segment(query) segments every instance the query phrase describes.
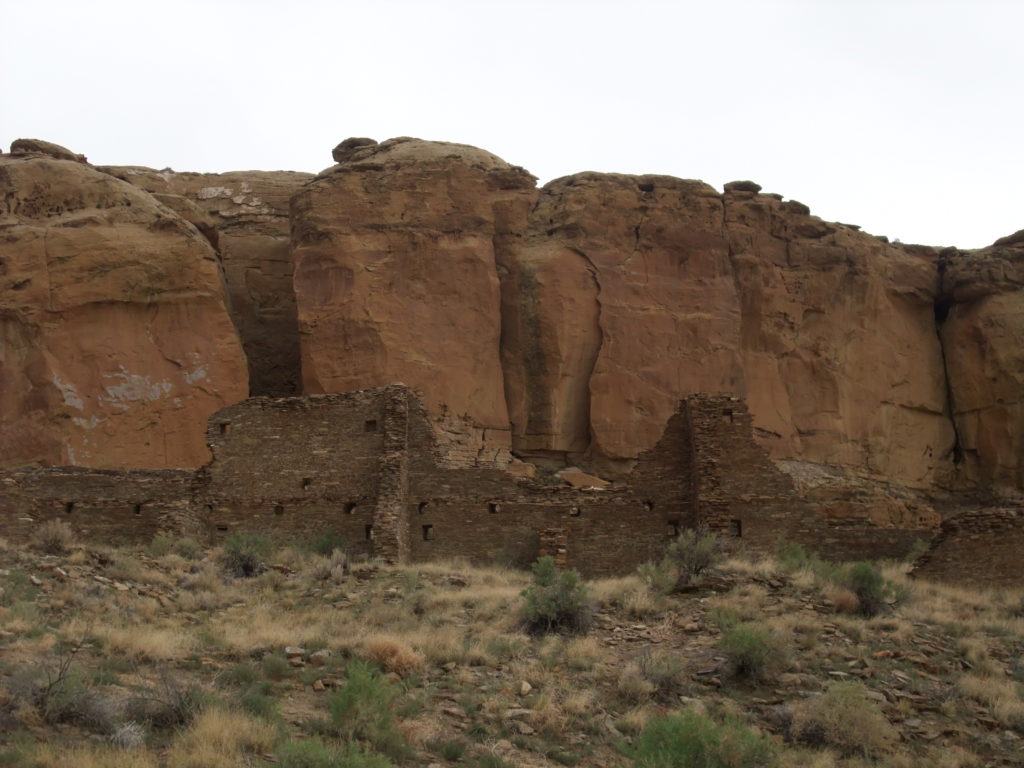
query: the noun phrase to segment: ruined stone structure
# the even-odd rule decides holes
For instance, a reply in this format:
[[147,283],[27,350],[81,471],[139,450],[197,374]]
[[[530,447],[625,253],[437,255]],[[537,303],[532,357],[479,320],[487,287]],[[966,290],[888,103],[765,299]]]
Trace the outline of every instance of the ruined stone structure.
[[[788,476],[778,470],[752,438],[751,418],[742,400],[731,396],[695,395],[683,401],[654,448],[642,454],[626,481],[603,488],[580,488],[514,476],[493,461],[471,460],[444,450],[418,397],[401,384],[343,394],[285,398],[251,398],[219,411],[210,419],[206,437],[214,459],[198,471],[108,471],[56,468],[12,471],[0,477],[0,503],[5,511],[3,535],[17,539],[27,536],[37,521],[62,517],[89,537],[146,541],[160,528],[175,528],[214,542],[240,530],[267,533],[285,540],[328,533],[342,536],[352,552],[404,563],[448,557],[526,565],[543,552],[589,575],[620,573],[660,557],[667,543],[685,529],[703,525],[749,550],[766,551],[782,536],[835,558],[862,557],[863,549],[835,532],[834,522],[799,499]],[[896,556],[928,531],[875,528],[871,555]]]
[[1004,507],[1000,508],[986,508],[958,514],[946,520],[928,550],[915,564],[912,574],[917,577],[950,582],[967,587],[1019,587],[1024,580],[1024,507]]

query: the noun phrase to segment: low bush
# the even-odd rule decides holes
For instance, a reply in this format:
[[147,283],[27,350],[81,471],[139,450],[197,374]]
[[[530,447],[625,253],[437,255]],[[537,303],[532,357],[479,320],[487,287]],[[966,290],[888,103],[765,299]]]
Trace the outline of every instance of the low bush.
[[880,570],[871,563],[863,562],[858,562],[846,567],[841,577],[841,585],[850,590],[857,598],[859,602],[859,610],[862,615],[869,617],[878,615],[892,596],[892,586],[888,584]]
[[394,763],[382,756],[363,752],[355,745],[346,745],[340,748],[334,748],[326,745],[318,739],[306,739],[301,741],[287,742],[279,747],[276,754],[278,768],[394,768]]
[[31,537],[31,545],[36,549],[46,554],[58,555],[66,553],[71,547],[76,539],[71,527],[62,520],[53,519],[41,524],[33,533]]
[[749,623],[741,624],[725,633],[719,642],[719,648],[727,658],[733,674],[739,678],[755,681],[771,676],[783,666],[785,658],[785,651],[777,636],[768,629]]
[[526,601],[520,613],[524,629],[532,634],[543,634],[558,631],[582,633],[589,629],[594,610],[585,585],[576,570],[559,570],[552,557],[546,556],[537,560],[532,567],[534,578],[533,584],[521,593]]
[[222,561],[225,571],[231,575],[244,578],[254,577],[266,570],[265,559],[271,551],[271,543],[268,537],[256,534],[244,533],[237,533],[228,538],[224,546]]
[[202,556],[203,548],[198,542],[188,537],[180,537],[168,532],[159,532],[154,537],[149,546],[150,553],[155,557],[160,557],[170,554],[175,554],[187,560],[196,560]]
[[336,551],[346,552],[346,543],[344,537],[337,533],[329,532],[315,537],[309,544],[309,551],[319,555],[328,556],[332,555]]
[[329,695],[328,706],[333,730],[346,742],[359,741],[366,743],[375,750],[396,758],[402,756],[408,749],[394,722],[394,706],[398,691],[384,679],[370,663],[355,659],[348,665],[346,682]]
[[831,684],[823,695],[802,700],[794,705],[790,731],[791,740],[811,745],[826,745],[836,749],[846,756],[861,755],[868,758],[876,757],[891,750],[899,735],[874,703],[867,698],[865,686],[854,682],[838,682]]
[[365,658],[377,664],[387,672],[393,672],[402,677],[423,668],[425,661],[424,655],[414,650],[404,642],[396,638],[385,636],[374,636],[367,639],[364,644],[364,654]]
[[636,740],[633,749],[629,751],[637,768],[754,768],[773,765],[775,761],[775,750],[771,743],[738,722],[730,721],[720,724],[701,714],[689,710],[679,714],[651,719]]
[[657,594],[670,594],[695,583],[706,569],[712,566],[721,555],[722,547],[716,536],[705,528],[685,530],[670,544],[663,559],[658,563],[647,563],[638,568],[638,575],[651,591]]

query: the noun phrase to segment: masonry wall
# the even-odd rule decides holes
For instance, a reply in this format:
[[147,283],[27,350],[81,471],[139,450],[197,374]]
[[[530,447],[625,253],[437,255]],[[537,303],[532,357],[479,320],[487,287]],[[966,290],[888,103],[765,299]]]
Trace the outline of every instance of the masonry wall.
[[34,530],[43,522],[55,519],[64,520],[82,538],[115,543],[147,543],[159,530],[176,530],[189,516],[190,485],[193,478],[193,472],[173,470],[149,471],[140,470],[126,471],[65,467],[51,467],[9,471],[0,475],[0,517],[3,521],[3,535],[11,541],[23,542],[29,540]]
[[198,473],[195,506],[206,533],[215,541],[243,529],[287,539],[311,538],[324,533],[339,534],[354,553],[370,553],[384,444],[386,388],[342,394],[276,399],[254,397],[217,412],[209,421],[208,440],[214,458]]
[[[688,516],[688,499],[681,493],[680,466],[668,458],[674,454],[670,445],[660,446],[639,460],[640,473],[651,484],[641,490],[625,485],[602,491],[545,485],[515,477],[488,464],[466,469],[445,468],[430,426],[417,402],[410,406],[408,498],[410,557],[414,562],[447,557],[464,557],[474,562],[526,566],[538,557],[542,531],[556,531],[565,544],[564,563],[588,576],[621,574],[648,560],[660,559],[671,536],[677,535]],[[682,421],[666,432],[668,443],[678,443]]]
[[1020,587],[1024,580],[1024,508],[987,508],[957,515],[945,521],[928,551],[916,562],[912,572],[913,576],[970,587]]

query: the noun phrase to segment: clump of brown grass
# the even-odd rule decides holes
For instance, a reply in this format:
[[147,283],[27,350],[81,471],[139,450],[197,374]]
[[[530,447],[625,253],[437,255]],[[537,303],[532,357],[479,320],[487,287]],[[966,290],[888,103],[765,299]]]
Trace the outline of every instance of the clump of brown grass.
[[52,519],[41,524],[33,533],[31,539],[31,545],[36,549],[47,554],[59,555],[67,552],[75,542],[75,536],[72,527],[62,520]]
[[154,756],[144,750],[125,750],[114,747],[87,746],[81,747],[70,747],[60,744],[45,744],[39,746],[32,752],[29,764],[34,768],[158,768],[159,764]]
[[169,661],[183,658],[192,648],[193,640],[183,630],[176,628],[166,629],[143,625],[130,626],[96,627],[96,633],[104,639],[107,652],[112,654],[123,655],[135,661]]
[[803,700],[794,705],[790,732],[794,740],[809,744],[826,744],[849,756],[861,755],[867,758],[875,757],[891,751],[898,740],[898,734],[876,706],[866,696],[866,689],[859,683],[842,682],[831,684],[824,694]]
[[835,610],[840,613],[849,614],[856,614],[860,612],[861,608],[861,604],[859,599],[853,591],[845,587],[836,585],[829,585],[823,591],[823,596],[832,603]]
[[425,658],[423,654],[414,650],[402,640],[392,636],[382,635],[368,637],[364,642],[363,657],[377,664],[386,671],[395,673],[402,677],[420,669],[424,666]]
[[1000,679],[973,674],[962,676],[956,685],[962,694],[987,706],[994,717],[1006,726],[1014,728],[1024,728],[1024,698],[1019,685],[1010,680]]
[[277,732],[272,724],[238,711],[212,708],[203,712],[188,729],[180,733],[171,748],[167,761],[168,768],[233,768],[248,763],[245,756],[272,751],[277,739]]

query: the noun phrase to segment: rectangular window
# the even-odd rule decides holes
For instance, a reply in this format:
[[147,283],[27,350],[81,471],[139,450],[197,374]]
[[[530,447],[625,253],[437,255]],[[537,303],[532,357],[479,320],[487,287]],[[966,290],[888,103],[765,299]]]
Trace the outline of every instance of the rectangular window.
[[739,519],[732,519],[730,522],[731,535],[736,538],[742,537],[742,521]]
[[423,541],[433,541],[433,525],[423,525],[422,528]]
[[377,420],[366,420],[364,423],[364,432],[370,433],[377,431]]
[[372,540],[373,536],[373,524],[368,524],[364,526],[365,540]]

